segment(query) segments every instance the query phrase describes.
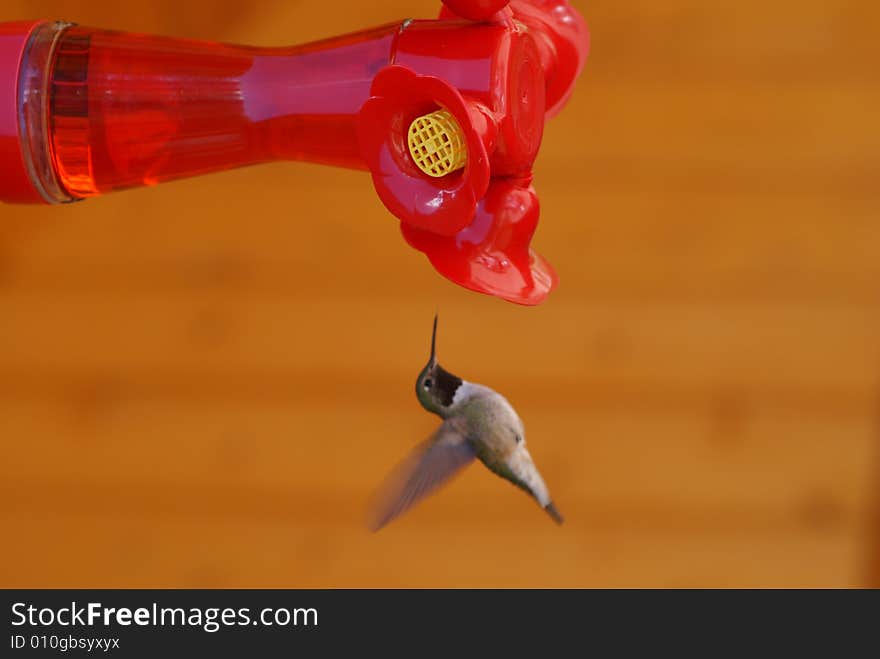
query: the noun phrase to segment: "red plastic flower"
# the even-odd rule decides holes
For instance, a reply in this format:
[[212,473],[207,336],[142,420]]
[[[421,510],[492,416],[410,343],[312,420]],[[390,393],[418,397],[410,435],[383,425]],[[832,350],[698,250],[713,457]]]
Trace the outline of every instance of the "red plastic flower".
[[[418,75],[404,66],[392,65],[381,70],[372,83],[371,96],[361,108],[358,123],[358,133],[362,154],[371,172],[375,189],[386,207],[405,223],[437,234],[451,236],[470,223],[474,216],[478,200],[484,195],[489,183],[490,172],[489,159],[483,137],[490,128],[478,104],[467,100],[451,85],[437,77]],[[462,130],[467,148],[467,161],[464,168],[440,178],[427,177],[413,162],[408,149],[407,134],[411,122],[418,117],[443,108],[452,114]]]
[[541,303],[557,285],[559,279],[551,265],[529,247],[530,242],[538,221],[539,205],[535,190],[527,183],[512,179],[493,180],[486,195],[480,202],[473,222],[453,237],[443,236],[402,223],[401,230],[408,243],[426,254],[437,271],[450,280],[469,289],[492,295],[523,305],[536,305]]
[[[401,231],[409,244],[424,253],[440,274],[463,287],[524,305],[540,305],[559,282],[554,269],[529,246],[538,222],[539,204],[529,173],[540,142],[544,118],[557,112],[566,101],[590,46],[586,26],[566,0],[445,0],[441,18],[463,17],[491,22],[506,29],[504,67],[493,69],[492,92],[479,97],[488,107],[461,93],[441,78],[419,75],[399,64],[384,68],[374,80],[370,98],[360,110],[358,130],[362,154],[372,173],[375,188],[387,208],[401,220]],[[435,178],[420,171],[409,153],[407,135],[412,120],[442,108],[451,113],[461,128],[468,149],[465,169]],[[412,31],[402,53],[417,68],[428,45],[449,47],[445,40],[419,42],[420,32]]]

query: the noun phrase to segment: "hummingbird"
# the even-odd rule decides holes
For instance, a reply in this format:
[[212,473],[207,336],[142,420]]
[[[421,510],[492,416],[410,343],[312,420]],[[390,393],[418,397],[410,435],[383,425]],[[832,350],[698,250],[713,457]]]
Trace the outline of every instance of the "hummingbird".
[[437,315],[434,316],[430,358],[416,379],[416,395],[421,406],[443,420],[438,429],[391,472],[376,497],[370,528],[377,531],[427,496],[433,493],[477,458],[490,470],[528,493],[550,516],[558,525],[564,521],[552,501],[548,490],[527,449],[523,423],[507,399],[487,386],[466,381],[442,368],[436,358]]

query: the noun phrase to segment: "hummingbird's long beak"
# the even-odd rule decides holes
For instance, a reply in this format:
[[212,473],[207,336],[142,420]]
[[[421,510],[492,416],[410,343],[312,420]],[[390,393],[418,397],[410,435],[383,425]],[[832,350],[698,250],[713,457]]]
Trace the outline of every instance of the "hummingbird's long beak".
[[435,313],[435,319],[434,317],[432,336],[430,357],[429,361],[429,365],[432,365],[436,363],[436,338],[438,318],[438,314]]

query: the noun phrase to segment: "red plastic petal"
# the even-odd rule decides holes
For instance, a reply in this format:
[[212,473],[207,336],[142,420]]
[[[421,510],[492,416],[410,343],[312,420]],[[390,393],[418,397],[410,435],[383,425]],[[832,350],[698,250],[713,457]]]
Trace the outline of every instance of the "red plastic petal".
[[523,305],[536,305],[542,303],[557,284],[558,278],[552,266],[529,247],[539,216],[538,198],[533,188],[509,179],[503,179],[492,182],[486,195],[479,203],[473,223],[452,237],[441,236],[401,223],[401,230],[408,243],[426,254],[437,271],[448,279],[467,288]]
[[542,54],[542,63],[545,67],[546,86],[546,115],[549,119],[556,115],[570,98],[576,79],[583,67],[589,51],[590,40],[588,27],[579,12],[573,8],[567,0],[512,0],[510,6],[516,19],[529,27]]

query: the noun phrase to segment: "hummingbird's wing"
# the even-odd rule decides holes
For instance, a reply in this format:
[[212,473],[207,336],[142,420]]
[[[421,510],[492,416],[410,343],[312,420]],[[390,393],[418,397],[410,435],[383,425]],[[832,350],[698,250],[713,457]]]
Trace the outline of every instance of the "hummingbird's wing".
[[377,531],[422,499],[436,490],[475,458],[474,450],[464,436],[454,426],[449,420],[444,422],[434,435],[415,449],[387,478],[375,500],[370,526],[371,530]]

